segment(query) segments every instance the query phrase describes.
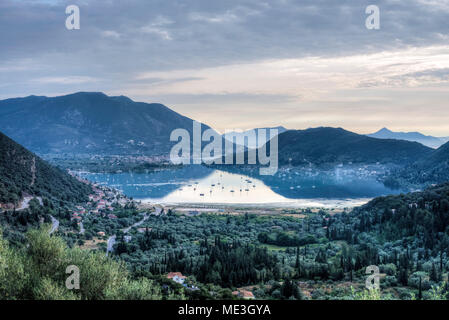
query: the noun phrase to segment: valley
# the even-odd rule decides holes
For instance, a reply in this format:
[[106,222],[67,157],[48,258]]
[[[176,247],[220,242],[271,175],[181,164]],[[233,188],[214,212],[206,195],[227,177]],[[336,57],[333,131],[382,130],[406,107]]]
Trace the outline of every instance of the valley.
[[[23,113],[27,105],[47,112],[35,124],[17,131],[5,122],[4,128],[30,147],[29,151],[5,135],[0,134],[0,221],[3,239],[0,248],[9,255],[5,266],[19,265],[18,270],[34,268],[30,277],[0,272],[0,283],[9,279],[10,287],[0,287],[0,295],[23,299],[259,299],[334,300],[397,299],[444,299],[448,297],[449,250],[449,188],[445,172],[449,157],[446,143],[435,150],[413,141],[367,137],[339,128],[322,127],[302,130],[283,130],[279,134],[279,168],[274,175],[259,175],[260,165],[176,165],[170,162],[167,145],[160,149],[158,139],[167,139],[172,122],[180,121],[187,129],[193,121],[158,106],[136,103],[124,97],[110,97],[97,93],[79,93],[57,98],[29,97],[24,100],[0,101],[0,112],[11,119]],[[163,110],[168,117],[158,138],[139,136],[123,123],[116,123],[123,115],[123,107],[139,110]],[[64,271],[60,261],[75,261],[103,280],[104,285],[74,293],[66,290],[62,280]],[[64,130],[50,139],[43,129],[64,125],[79,128],[76,134],[96,144],[73,143]],[[110,125],[89,115],[83,105],[98,107],[111,104],[115,113],[109,115]],[[366,290],[366,266],[379,266],[380,289]],[[109,142],[102,133],[122,131],[121,136],[108,135]],[[107,286],[115,280],[118,276],[122,288]],[[56,107],[62,103],[71,107],[64,113]],[[41,136],[38,145],[30,136]],[[84,280],[93,277],[89,272]]]

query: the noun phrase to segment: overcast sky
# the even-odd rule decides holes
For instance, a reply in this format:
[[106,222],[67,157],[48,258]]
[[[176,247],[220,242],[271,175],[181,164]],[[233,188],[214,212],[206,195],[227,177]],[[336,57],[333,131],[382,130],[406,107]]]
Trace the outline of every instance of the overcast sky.
[[[102,91],[109,95],[125,95],[137,101],[159,102],[187,116],[206,123],[219,130],[283,125],[288,128],[300,129],[319,126],[341,127],[362,133],[375,131],[385,126],[393,130],[418,131],[434,135],[449,136],[449,0],[308,0],[304,1],[218,0],[138,0],[116,1],[86,0],[82,1],[32,0],[28,1],[0,0],[0,99],[34,94],[52,96],[82,91]],[[365,8],[372,3],[380,8],[380,30],[368,30],[365,26]],[[72,4],[80,7],[80,30],[66,30],[65,7]]]

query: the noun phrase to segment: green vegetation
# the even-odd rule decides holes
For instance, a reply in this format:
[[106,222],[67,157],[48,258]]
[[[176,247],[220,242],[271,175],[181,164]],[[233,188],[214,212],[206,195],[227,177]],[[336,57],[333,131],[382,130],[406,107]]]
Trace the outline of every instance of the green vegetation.
[[401,165],[411,163],[428,155],[432,152],[432,149],[415,142],[387,139],[378,139],[369,137],[344,130],[340,128],[332,128],[322,127],[304,130],[289,130],[279,135],[279,163],[282,165],[290,165],[297,166],[312,163],[316,165],[346,163],[350,162],[355,163],[392,163]]
[[387,177],[384,182],[386,185],[396,187],[404,186],[416,188],[419,188],[423,186],[428,186],[432,184],[440,184],[449,181],[449,143],[446,143],[426,157],[404,168],[397,170]]
[[[128,243],[121,237],[116,246],[116,255],[126,262],[130,271],[137,276],[153,277],[175,271],[188,275],[196,285],[207,283],[234,290],[239,287],[253,286],[253,291],[258,298],[281,299],[281,286],[289,281],[293,282],[300,292],[299,298],[309,297],[313,299],[427,299],[446,298],[448,294],[447,276],[449,268],[449,183],[418,193],[377,198],[366,205],[349,212],[330,215],[324,211],[307,214],[305,218],[248,215],[234,216],[207,214],[191,217],[171,213],[165,216],[151,216],[143,226],[149,228],[142,232],[132,231],[132,239]],[[365,270],[368,265],[378,265],[381,273],[381,291],[364,291],[366,277]],[[272,251],[269,246],[276,246]]]
[[[449,267],[449,183],[438,185],[421,192],[376,198],[364,206],[340,213],[330,211],[290,210],[288,215],[260,215],[254,214],[226,215],[206,213],[191,216],[181,215],[170,210],[159,215],[151,214],[140,226],[131,228],[125,235],[123,230],[150,214],[151,210],[138,209],[134,202],[124,199],[121,205],[113,196],[109,196],[111,208],[93,211],[96,201],[87,206],[87,197],[92,188],[60,170],[52,167],[5,136],[0,134],[0,196],[3,203],[17,203],[25,195],[40,197],[30,200],[27,208],[18,211],[14,206],[0,213],[0,221],[3,231],[0,243],[0,297],[4,299],[235,299],[251,291],[258,299],[351,299],[368,300],[391,299],[447,299],[449,295],[448,277]],[[380,290],[365,290],[366,266],[378,265],[381,275]],[[74,265],[80,269],[80,289],[68,290],[65,285],[66,267]],[[80,233],[80,226],[71,215],[81,203],[88,209],[81,213],[85,232]],[[53,216],[60,221],[59,230],[50,237],[48,229],[39,227],[44,223],[50,223]],[[109,258],[105,256],[106,239],[115,234],[117,241]],[[180,272],[186,276],[184,283],[177,283],[167,278],[169,272]],[[331,161],[342,161],[338,156]]]
[[[85,226],[89,232],[82,234],[70,232],[68,225],[58,232],[70,243],[70,248],[60,237],[48,235],[48,230],[31,229],[21,241],[2,241],[0,247],[1,265],[0,280],[2,284],[0,296],[9,299],[236,299],[232,291],[249,290],[259,299],[347,299],[368,300],[391,299],[447,299],[449,291],[447,277],[449,269],[449,183],[422,192],[377,198],[365,205],[350,212],[330,214],[322,210],[315,213],[310,211],[298,217],[248,214],[236,215],[204,214],[193,216],[180,215],[171,211],[167,214],[151,215],[142,225],[129,231],[127,239],[120,230],[140,220],[143,212],[132,205],[114,208],[117,219],[95,216],[86,217]],[[39,220],[50,209],[34,202],[30,207],[26,228],[21,222],[21,216],[2,216],[2,222],[11,240],[15,226],[21,230],[39,225]],[[77,245],[92,238],[97,230],[117,235],[113,256],[105,258],[104,247],[98,246],[96,250],[81,250]],[[81,289],[77,291],[65,289],[65,267],[76,264],[81,270]],[[370,265],[378,265],[381,275],[380,290],[365,290],[366,267]],[[180,272],[187,277],[183,285],[166,278],[168,272]]]
[[[132,279],[123,264],[108,258],[103,254],[82,250],[77,248],[69,249],[61,238],[50,236],[47,228],[30,230],[27,234],[26,246],[20,247],[11,247],[5,239],[0,239],[0,299],[27,299],[60,300],[87,299],[91,300],[106,299],[159,299],[163,297],[161,287],[148,279]],[[71,265],[78,266],[80,273],[80,284],[79,289],[67,290],[66,281],[70,274],[66,274],[66,268]]]
[[53,167],[6,136],[0,132],[0,204],[17,204],[20,199],[26,194],[44,197],[63,205],[67,203],[81,202],[87,200],[87,195],[91,192],[91,188],[87,185],[78,181],[77,180],[61,170]]

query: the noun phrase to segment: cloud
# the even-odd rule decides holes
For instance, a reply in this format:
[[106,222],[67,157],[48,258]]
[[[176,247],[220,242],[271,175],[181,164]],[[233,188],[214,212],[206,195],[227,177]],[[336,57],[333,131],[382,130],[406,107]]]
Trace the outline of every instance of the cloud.
[[[148,72],[138,75],[137,79],[154,78],[160,79],[157,83],[153,83],[151,91],[156,94],[212,94],[233,93],[239,94],[243,92],[250,94],[281,94],[291,96],[301,95],[305,99],[323,96],[330,91],[369,87],[378,87],[385,88],[429,85],[446,81],[449,67],[449,46],[434,46],[436,47],[415,48],[381,52],[370,54],[362,54],[339,57],[311,57],[295,59],[282,59],[268,60],[207,68],[185,69],[169,71]],[[182,76],[187,74],[192,77],[186,79]],[[175,79],[184,79],[184,81],[169,81]]]
[[144,33],[150,34],[154,34],[160,36],[162,39],[167,40],[173,40],[171,33],[167,30],[162,27],[172,24],[174,22],[169,19],[165,17],[161,16],[157,16],[151,23],[140,28],[140,31]]
[[[297,101],[301,97],[278,94],[250,94],[245,92],[237,93],[228,93],[224,92],[219,94],[172,94],[168,95],[158,94],[154,94],[150,92],[154,99],[163,100],[169,100],[174,104],[215,104],[218,102],[221,104],[227,104],[230,109],[232,109],[232,104],[244,104],[248,103],[253,104],[257,103],[260,105],[268,105],[283,104],[287,102]],[[134,91],[131,88],[130,92],[137,96],[148,94],[148,92],[138,90]]]
[[102,36],[109,38],[119,39],[121,35],[117,32],[112,30],[106,30],[101,32]]
[[87,83],[94,82],[98,81],[98,79],[86,76],[63,76],[59,77],[44,77],[33,79],[30,81],[33,82],[43,84],[74,84]]
[[217,24],[226,23],[232,23],[245,21],[247,17],[253,16],[262,14],[260,10],[254,9],[247,7],[237,6],[232,9],[217,13],[192,12],[189,15],[189,19],[192,21],[197,21],[210,23],[214,24],[219,23]]
[[[412,110],[409,115],[425,112],[417,103],[430,104],[445,115],[448,60],[449,0],[375,1],[381,11],[381,30],[365,29],[365,8],[373,2],[366,0],[314,0],[265,2],[257,0],[230,0],[226,1],[192,0],[155,1],[131,0],[127,2],[86,0],[78,1],[81,17],[81,30],[65,29],[65,8],[72,1],[26,1],[4,0],[0,2],[0,37],[0,97],[39,94],[67,93],[80,90],[112,92],[150,101],[156,99],[190,116],[199,118],[218,127],[228,127],[227,123],[237,122],[239,127],[279,125],[282,120],[294,127],[325,122],[333,116],[336,123],[346,127],[373,126],[395,119],[409,125],[417,121],[410,118],[398,119],[397,114],[400,110]],[[417,116],[430,121],[428,117]]]
[[203,14],[196,12],[190,14],[189,16],[192,21],[202,21],[212,23],[223,23],[237,21],[238,17],[234,14],[228,11],[228,12],[222,14],[208,15]]
[[162,39],[167,40],[173,40],[173,39],[169,31],[159,28],[151,26],[145,26],[141,28],[141,30],[143,33],[154,34],[160,36]]

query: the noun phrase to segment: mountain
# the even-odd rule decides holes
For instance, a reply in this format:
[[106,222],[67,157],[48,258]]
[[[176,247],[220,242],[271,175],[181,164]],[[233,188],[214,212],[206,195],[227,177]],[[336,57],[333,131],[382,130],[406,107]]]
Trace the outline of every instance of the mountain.
[[[260,142],[260,146],[266,143],[270,138],[270,129],[274,129],[278,130],[276,134],[280,134],[288,130],[282,126],[276,126],[278,127],[273,127],[257,128],[240,132],[236,131],[228,132],[222,135],[223,138],[229,141],[233,142],[233,137],[235,137],[235,143],[250,148],[258,148],[258,136],[259,130],[266,129],[266,135],[264,140]],[[244,138],[247,137],[247,139]]]
[[396,186],[408,186],[406,185],[417,186],[426,185],[443,183],[449,181],[449,141],[426,156],[412,164],[392,173],[385,182],[387,185]]
[[56,200],[60,202],[68,202],[87,201],[87,196],[91,191],[90,186],[79,181],[65,172],[50,165],[0,132],[0,203],[7,207],[18,203],[20,199],[26,195],[43,197]]
[[135,102],[124,96],[108,96],[103,93],[91,92],[79,92],[72,94],[55,97],[33,96],[9,99],[0,101],[0,130],[32,151],[41,154],[89,154],[144,155],[167,154],[174,143],[170,143],[169,136],[174,129],[182,128],[192,132],[192,120],[173,111],[162,104]]
[[382,128],[382,129],[374,133],[366,135],[373,138],[386,139],[393,139],[410,141],[414,141],[422,144],[429,147],[434,148],[438,148],[449,140],[449,138],[445,137],[438,137],[428,136],[418,132],[393,132],[386,128]]
[[279,164],[301,165],[311,163],[318,165],[322,164],[353,163],[388,163],[401,165],[413,162],[431,153],[432,149],[415,142],[387,139],[379,139],[373,138],[347,131],[341,128],[320,127],[304,130],[290,130],[278,135]]

